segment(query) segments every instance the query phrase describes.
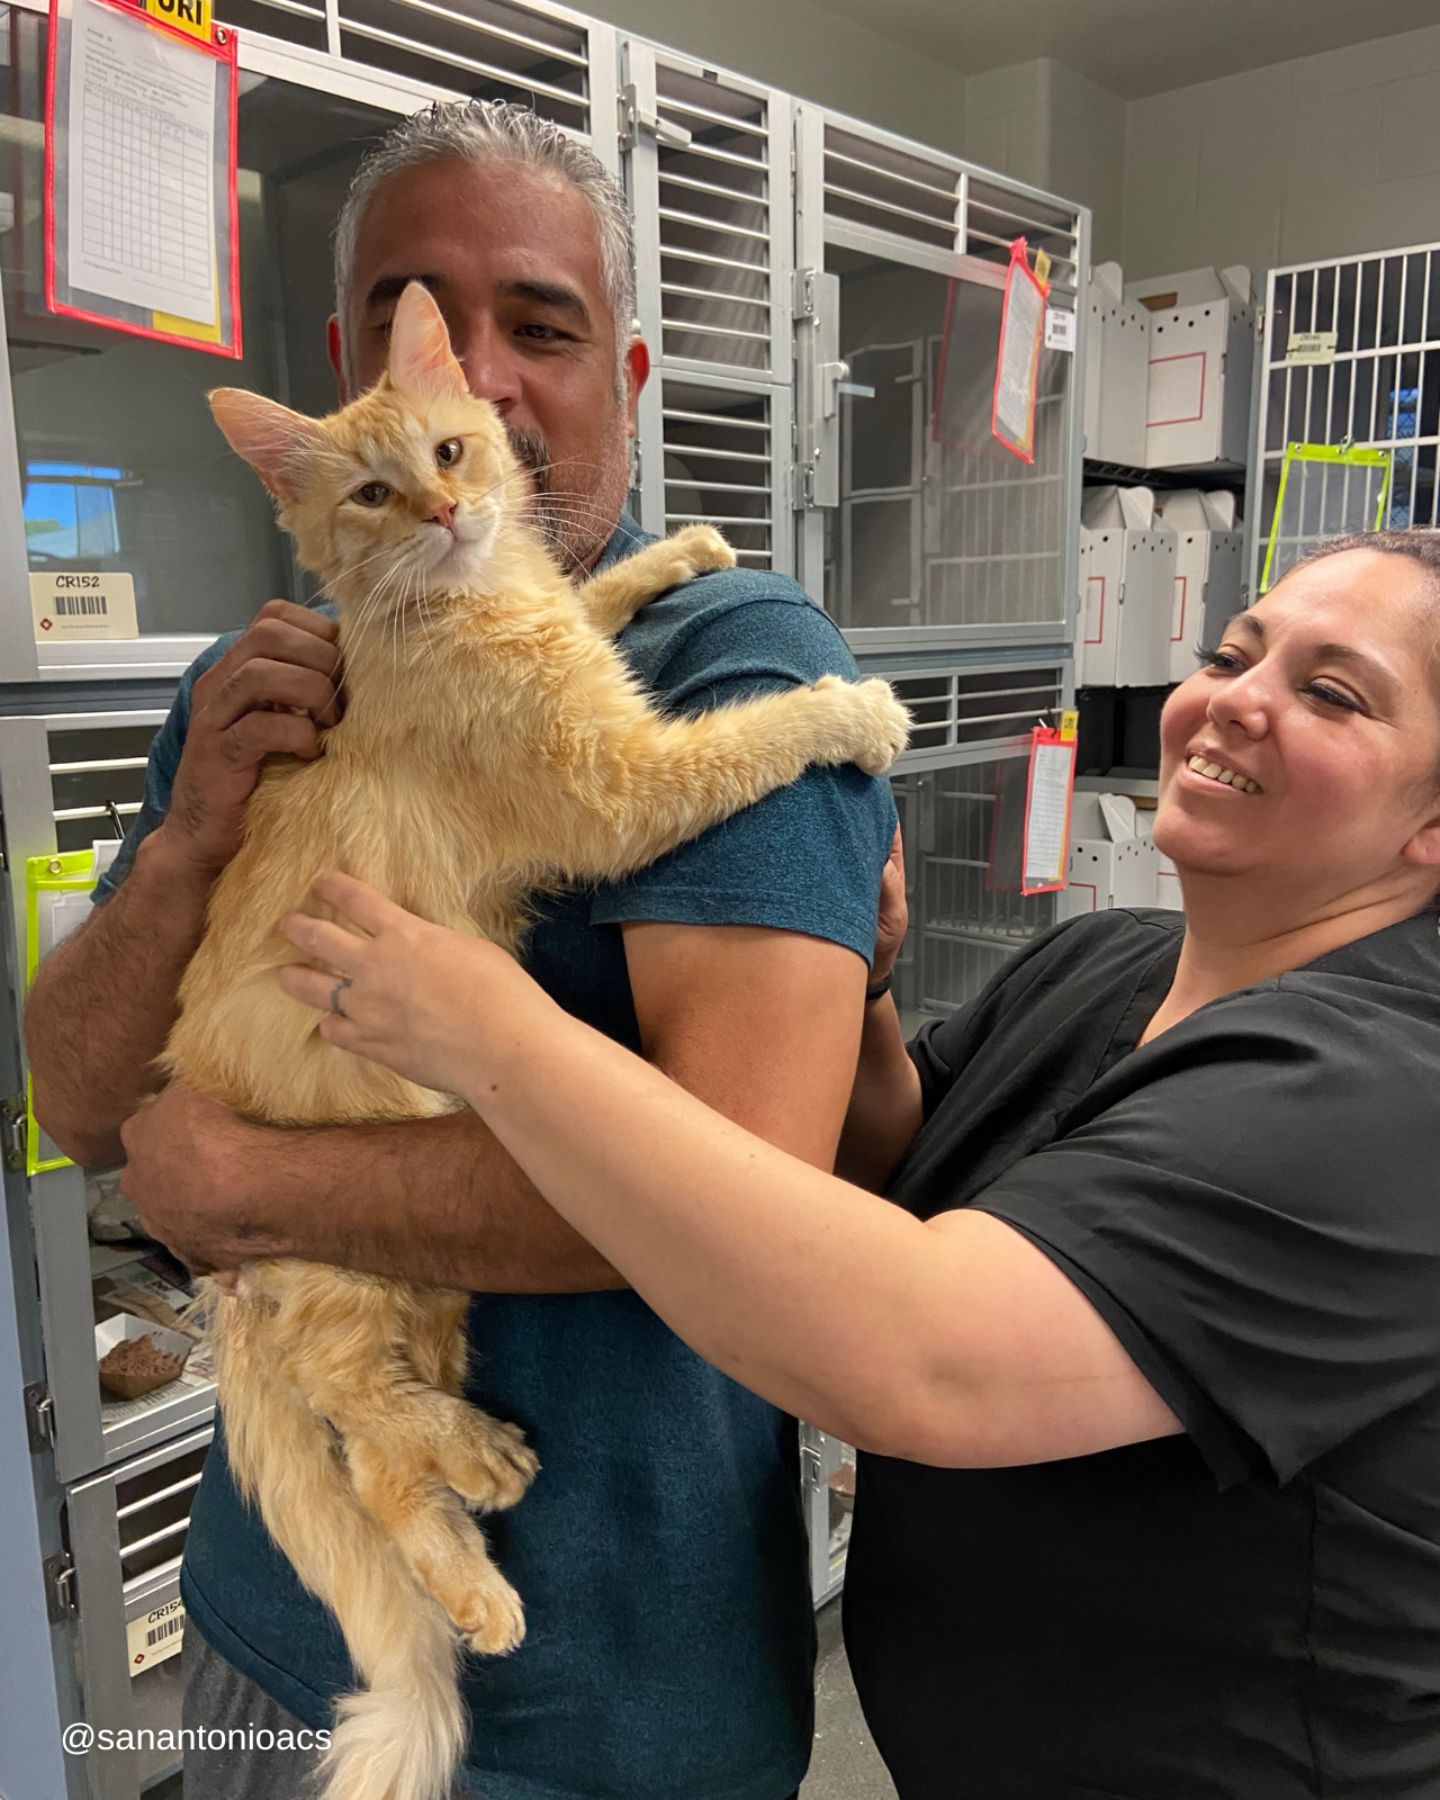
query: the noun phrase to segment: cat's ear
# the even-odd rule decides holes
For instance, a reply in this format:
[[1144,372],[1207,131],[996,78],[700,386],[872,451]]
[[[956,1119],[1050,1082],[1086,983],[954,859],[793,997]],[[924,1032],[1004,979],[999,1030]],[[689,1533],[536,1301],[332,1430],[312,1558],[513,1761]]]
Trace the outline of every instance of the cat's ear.
[[389,381],[396,388],[423,400],[462,398],[469,392],[464,372],[454,356],[444,318],[431,294],[420,281],[411,281],[401,295],[391,322],[388,368]]
[[321,424],[262,396],[245,390],[223,388],[212,391],[208,397],[216,422],[234,450],[249,463],[272,494],[283,500],[296,498],[298,466],[306,452],[324,441]]

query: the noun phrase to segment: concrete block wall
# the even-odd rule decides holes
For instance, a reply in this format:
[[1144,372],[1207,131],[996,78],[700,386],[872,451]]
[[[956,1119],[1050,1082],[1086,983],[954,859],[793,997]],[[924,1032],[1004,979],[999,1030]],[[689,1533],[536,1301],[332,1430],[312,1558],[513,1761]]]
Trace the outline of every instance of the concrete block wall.
[[1137,277],[1206,264],[1245,263],[1259,269],[1440,239],[1440,29],[1437,25],[1131,102],[1127,110],[1122,258],[1127,274]]

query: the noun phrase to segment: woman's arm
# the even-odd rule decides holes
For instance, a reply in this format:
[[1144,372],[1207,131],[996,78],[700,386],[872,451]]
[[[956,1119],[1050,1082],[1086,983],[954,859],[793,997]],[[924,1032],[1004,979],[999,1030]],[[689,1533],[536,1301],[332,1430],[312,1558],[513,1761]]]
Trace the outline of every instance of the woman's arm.
[[278,977],[288,994],[321,1010],[325,1039],[468,1101],[552,1203],[699,1354],[765,1398],[867,1449],[945,1465],[1027,1462],[1090,1452],[1177,1429],[1175,1421],[1080,1292],[1016,1231],[982,1214],[961,1213],[927,1224],[769,1145],[712,1111],[618,1045],[566,1015],[499,949],[422,922],[348,876],[318,882],[314,897],[359,929],[292,914],[281,927],[318,968],[288,968]]

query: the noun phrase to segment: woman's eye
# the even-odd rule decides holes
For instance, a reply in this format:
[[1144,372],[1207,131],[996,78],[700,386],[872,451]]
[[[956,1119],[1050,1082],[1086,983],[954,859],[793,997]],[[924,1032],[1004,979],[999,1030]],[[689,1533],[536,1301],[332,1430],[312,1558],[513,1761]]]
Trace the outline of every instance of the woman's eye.
[[1354,698],[1321,682],[1310,683],[1309,691],[1318,700],[1324,704],[1355,713],[1361,713],[1364,709]]
[[463,444],[458,438],[444,441],[437,446],[435,453],[437,464],[442,467],[451,467],[458,463],[463,453]]
[[393,490],[384,482],[374,481],[361,485],[351,496],[352,500],[363,506],[372,508],[381,506],[391,497]]
[[1241,658],[1224,649],[1213,650],[1198,644],[1194,649],[1198,660],[1201,665],[1226,673],[1237,673],[1242,671],[1245,666]]

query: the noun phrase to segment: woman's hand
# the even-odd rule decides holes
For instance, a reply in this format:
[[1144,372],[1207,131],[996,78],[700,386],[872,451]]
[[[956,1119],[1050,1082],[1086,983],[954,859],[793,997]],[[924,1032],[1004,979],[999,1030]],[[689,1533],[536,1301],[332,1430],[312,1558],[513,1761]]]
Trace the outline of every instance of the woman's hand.
[[871,983],[879,982],[891,973],[908,927],[908,908],[901,832],[897,826],[885,868],[882,875],[871,976]]
[[497,1080],[501,1049],[553,1004],[508,955],[493,944],[430,923],[404,910],[365,882],[334,872],[315,882],[310,898],[337,914],[334,924],[299,911],[281,920],[279,931],[303,953],[310,966],[292,965],[278,971],[283,992],[323,1013],[318,1029],[324,1041],[380,1063],[419,1085],[464,1097]]

